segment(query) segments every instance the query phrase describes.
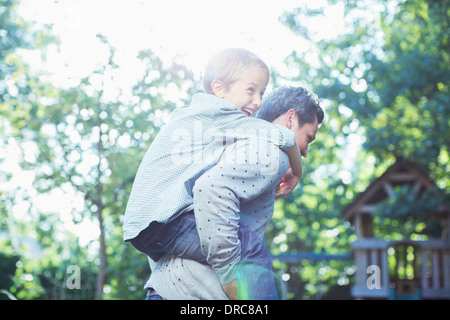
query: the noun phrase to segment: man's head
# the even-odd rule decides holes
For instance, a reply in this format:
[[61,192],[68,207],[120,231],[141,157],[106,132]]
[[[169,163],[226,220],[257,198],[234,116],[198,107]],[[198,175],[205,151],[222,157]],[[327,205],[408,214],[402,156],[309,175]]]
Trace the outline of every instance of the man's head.
[[307,89],[300,87],[281,87],[274,91],[264,97],[261,108],[258,114],[258,118],[282,125],[293,131],[296,137],[296,141],[299,147],[303,157],[307,158],[308,145],[314,140],[318,129],[324,118],[324,112],[320,106],[317,96]]

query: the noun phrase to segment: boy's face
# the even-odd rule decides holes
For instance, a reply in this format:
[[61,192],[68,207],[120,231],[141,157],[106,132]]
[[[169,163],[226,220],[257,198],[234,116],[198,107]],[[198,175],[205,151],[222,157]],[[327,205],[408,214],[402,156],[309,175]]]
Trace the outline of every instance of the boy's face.
[[261,100],[269,80],[265,72],[258,66],[251,65],[244,71],[242,73],[238,80],[229,85],[224,87],[223,92],[223,98],[235,104],[245,115],[250,116],[258,111],[261,106]]

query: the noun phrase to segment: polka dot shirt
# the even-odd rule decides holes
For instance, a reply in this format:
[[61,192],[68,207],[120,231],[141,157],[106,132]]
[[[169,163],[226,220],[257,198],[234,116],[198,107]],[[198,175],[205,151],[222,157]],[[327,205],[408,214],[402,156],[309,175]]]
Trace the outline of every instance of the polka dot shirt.
[[271,143],[260,141],[239,141],[227,147],[219,163],[210,169],[197,180],[193,189],[195,216],[203,252],[208,262],[218,274],[222,283],[229,283],[235,276],[231,269],[240,259],[240,243],[238,237],[238,229],[241,224],[257,234],[262,239],[265,230],[272,216],[276,187],[288,168],[289,162],[287,155]]
[[[200,93],[193,96],[192,102],[189,106],[176,109],[172,114],[170,120],[164,127],[152,143],[144,157],[138,169],[127,205],[123,223],[124,241],[135,237],[153,221],[167,223],[181,214],[194,208],[193,187],[198,178],[214,167],[219,160],[233,159],[241,166],[236,167],[236,173],[246,177],[246,181],[241,178],[240,183],[248,187],[239,192],[239,197],[246,201],[251,199],[247,196],[260,188],[266,191],[268,186],[259,185],[269,179],[269,173],[263,174],[259,172],[244,172],[250,170],[250,164],[257,166],[255,159],[263,153],[257,155],[259,144],[254,141],[270,141],[274,147],[287,152],[295,143],[295,137],[293,132],[284,127],[272,124],[263,120],[245,116],[234,104],[210,94]],[[239,141],[247,143],[245,153],[233,154],[233,149],[226,147]],[[254,177],[254,184],[249,179],[251,174],[259,174]],[[258,158],[262,163],[270,159]],[[261,167],[270,170],[270,162],[268,167]],[[235,179],[236,187],[239,185]]]

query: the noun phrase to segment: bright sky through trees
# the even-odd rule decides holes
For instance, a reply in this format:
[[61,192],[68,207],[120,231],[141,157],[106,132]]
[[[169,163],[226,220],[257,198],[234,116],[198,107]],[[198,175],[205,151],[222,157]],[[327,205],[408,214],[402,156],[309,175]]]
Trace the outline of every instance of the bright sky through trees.
[[[68,87],[77,85],[80,79],[88,75],[99,65],[108,59],[108,48],[97,39],[98,34],[104,35],[117,51],[116,56],[120,69],[118,80],[124,87],[133,85],[144,69],[137,58],[139,50],[150,49],[169,64],[175,56],[179,56],[188,68],[200,75],[208,58],[217,51],[227,47],[244,47],[258,54],[272,68],[282,73],[290,72],[283,63],[284,58],[294,51],[308,51],[309,45],[307,41],[296,35],[279,21],[280,16],[285,12],[306,3],[306,1],[281,0],[277,1],[239,0],[220,1],[202,0],[185,1],[181,0],[154,1],[134,0],[122,1],[116,0],[24,0],[20,2],[19,13],[26,21],[35,21],[37,29],[43,24],[52,25],[52,33],[59,38],[59,44],[48,46],[45,53],[46,58],[42,62],[40,51],[20,51],[33,70],[45,71],[48,79],[57,86]],[[69,211],[82,205],[83,197],[75,195],[72,190],[57,190],[48,195],[38,196],[33,203],[44,211],[58,212],[67,229],[79,235],[82,244],[98,238],[98,228],[86,219],[82,224],[74,225]],[[334,37],[343,27],[343,6],[327,7],[322,18],[311,21],[310,28],[319,37]],[[26,186],[32,194],[31,184],[35,175],[31,172],[23,172],[9,183]],[[10,166],[16,166],[19,150],[11,144],[9,152]],[[27,201],[14,206],[15,216],[22,216],[28,209]],[[308,7],[321,6],[323,1],[308,2]],[[35,152],[31,146],[26,154],[31,158]],[[172,100],[177,100],[176,95]]]
[[[284,58],[294,50],[305,51],[309,45],[280,23],[279,18],[282,13],[300,5],[302,1],[285,0],[275,1],[240,0],[220,1],[201,0],[185,1],[178,0],[158,1],[132,0],[128,1],[108,0],[24,0],[21,5],[20,13],[25,19],[53,25],[52,31],[60,38],[61,44],[48,49],[47,63],[42,67],[53,73],[53,79],[62,85],[71,78],[82,77],[94,69],[98,61],[104,60],[108,54],[95,36],[103,34],[117,50],[120,65],[124,70],[124,78],[134,78],[139,71],[139,65],[136,61],[137,52],[142,49],[152,48],[161,58],[169,61],[176,55],[181,56],[188,67],[196,73],[201,73],[206,61],[212,54],[225,47],[245,47],[261,56],[273,68],[279,67]],[[320,37],[333,36],[342,29],[343,6],[334,6],[324,12],[324,19],[313,21],[310,26]],[[323,1],[315,1],[307,6],[318,6]],[[35,52],[34,63],[40,57]]]
[[[176,107],[187,103],[201,87],[201,74],[207,59],[218,50],[228,47],[245,47],[261,56],[274,72],[266,93],[282,85],[307,86],[318,95],[327,117],[305,159],[302,181],[291,196],[276,201],[273,218],[264,234],[272,255],[308,252],[324,255],[348,254],[357,238],[353,225],[342,214],[349,204],[400,157],[414,161],[436,184],[437,188],[416,201],[414,188],[394,187],[394,194],[373,216],[373,236],[387,240],[424,240],[446,236],[438,214],[427,215],[448,205],[450,183],[448,142],[450,118],[449,23],[446,1],[410,0],[281,0],[277,1],[235,0],[166,0],[3,0],[0,9],[0,257],[0,295],[21,299],[143,299],[142,286],[148,278],[148,260],[123,242],[122,221],[134,177],[147,148]],[[353,260],[285,262],[274,259],[273,268],[286,286],[287,299],[350,299],[356,268]],[[64,290],[68,266],[78,265],[83,275],[82,290]]]

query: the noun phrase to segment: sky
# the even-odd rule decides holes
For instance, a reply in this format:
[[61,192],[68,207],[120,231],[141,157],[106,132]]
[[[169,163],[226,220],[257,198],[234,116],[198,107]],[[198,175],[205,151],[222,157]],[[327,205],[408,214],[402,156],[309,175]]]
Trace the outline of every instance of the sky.
[[[42,61],[40,51],[25,51],[21,53],[32,69],[46,71],[50,80],[60,87],[76,85],[77,80],[88,75],[107,59],[109,53],[97,38],[97,34],[103,34],[117,51],[117,61],[122,71],[123,86],[132,85],[142,71],[136,57],[139,51],[150,48],[161,58],[169,63],[174,56],[181,56],[183,62],[188,68],[196,73],[201,74],[208,58],[217,51],[227,47],[245,47],[258,55],[273,69],[283,72],[285,67],[282,60],[294,50],[305,51],[310,50],[308,42],[296,35],[279,21],[279,17],[285,12],[305,3],[306,0],[281,0],[273,1],[251,0],[164,0],[21,0],[18,14],[28,21],[34,21],[38,24],[50,24],[52,33],[59,37],[59,44],[49,46],[46,50],[46,60]],[[0,186],[0,189],[14,188],[14,185],[20,185],[27,188],[36,199],[33,205],[43,212],[59,212],[65,228],[80,236],[80,246],[98,238],[99,231],[95,221],[85,220],[79,224],[74,224],[72,218],[73,212],[81,209],[83,197],[70,190],[58,189],[47,195],[37,195],[32,189],[31,184],[34,177],[33,173],[24,171],[14,175],[14,179]],[[343,29],[343,6],[327,7],[321,20],[312,20],[309,26],[320,37],[333,37]],[[13,208],[14,216],[25,220],[31,203],[19,200]],[[12,171],[19,169],[14,154],[19,157],[19,150],[12,145],[7,151],[9,160],[3,164]],[[309,7],[322,5],[324,0],[315,0],[308,3]],[[24,157],[33,157],[33,146],[30,146]]]
[[[145,0],[21,0],[20,13],[26,20],[53,25],[52,32],[60,37],[60,47],[52,46],[47,50],[47,64],[38,63],[39,57],[38,53],[27,55],[34,66],[50,71],[54,81],[62,85],[71,85],[70,79],[82,77],[92,71],[98,63],[106,58],[107,53],[95,35],[103,34],[118,51],[118,63],[124,70],[123,80],[132,83],[139,71],[139,65],[135,58],[139,50],[151,48],[162,58],[169,62],[176,55],[181,56],[185,65],[197,74],[201,74],[208,58],[217,51],[227,47],[244,47],[257,54],[272,68],[282,68],[282,60],[294,50],[308,50],[309,43],[297,36],[279,21],[280,15],[306,2],[306,0],[279,0],[275,1],[247,0],[229,0],[225,1],[209,0],[168,0],[163,1]],[[325,36],[335,35],[342,27],[342,5],[324,11],[326,18],[311,23],[310,28]],[[308,6],[319,6],[324,0],[309,1]]]

